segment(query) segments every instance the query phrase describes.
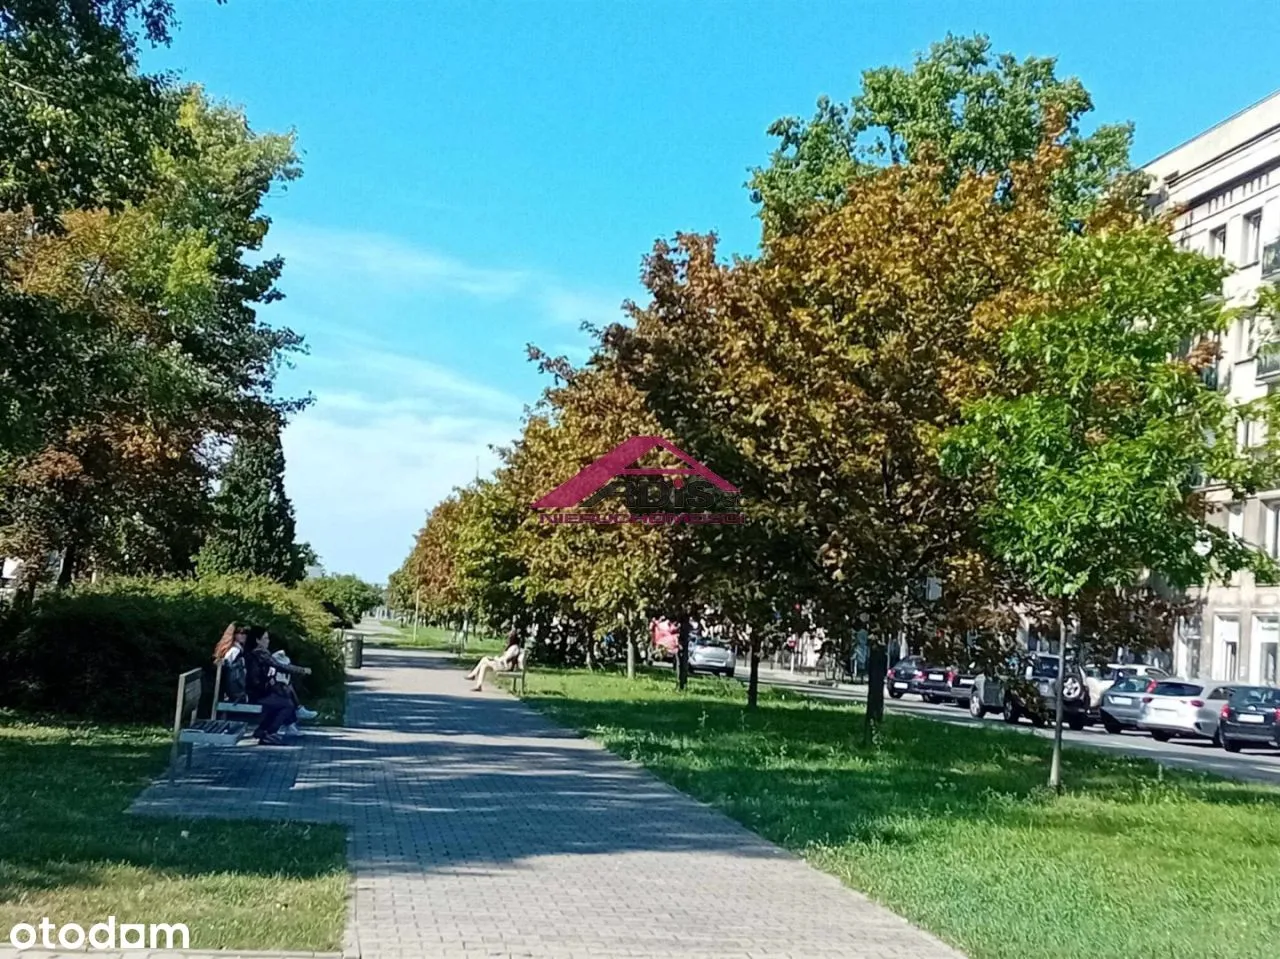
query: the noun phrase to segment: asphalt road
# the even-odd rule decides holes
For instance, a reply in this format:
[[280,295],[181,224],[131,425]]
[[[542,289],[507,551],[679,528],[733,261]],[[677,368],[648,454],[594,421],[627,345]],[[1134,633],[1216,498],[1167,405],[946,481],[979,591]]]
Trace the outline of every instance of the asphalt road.
[[[1063,729],[1064,742],[1076,746],[1114,751],[1155,761],[1168,768],[1183,768],[1241,780],[1280,786],[1280,750],[1248,750],[1234,755],[1203,740],[1182,740],[1159,744],[1145,733],[1129,732],[1118,735],[1107,734],[1100,726],[1091,726],[1080,732]],[[762,668],[759,673],[761,683],[823,698],[842,700],[865,701],[866,686],[831,687],[816,685],[803,676]],[[959,706],[925,704],[915,695],[898,700],[886,699],[886,711],[921,716],[960,725],[998,724],[1009,729],[997,715],[975,720]],[[1037,729],[1024,720],[1014,728],[1027,734],[1052,738],[1052,728]],[[738,669],[735,677],[746,683],[746,669]]]

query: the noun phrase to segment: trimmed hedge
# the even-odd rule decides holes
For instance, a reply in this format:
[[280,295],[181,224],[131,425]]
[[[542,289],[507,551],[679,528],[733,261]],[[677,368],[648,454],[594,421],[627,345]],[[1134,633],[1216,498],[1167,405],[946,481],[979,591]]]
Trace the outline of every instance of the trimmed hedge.
[[305,680],[306,696],[323,695],[344,680],[340,645],[333,637],[328,614],[315,600],[270,580],[236,576],[210,576],[197,579],[117,579],[42,596],[28,612],[12,609],[0,614],[0,705],[26,710],[113,721],[172,722],[177,674],[196,667],[206,668],[206,700],[213,681],[212,650],[229,622],[264,625],[272,635],[272,649],[285,649],[294,662],[314,670]]

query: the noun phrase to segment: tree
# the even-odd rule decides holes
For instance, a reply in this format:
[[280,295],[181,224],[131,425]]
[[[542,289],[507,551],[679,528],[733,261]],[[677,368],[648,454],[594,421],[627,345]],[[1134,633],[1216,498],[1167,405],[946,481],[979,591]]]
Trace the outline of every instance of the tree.
[[259,435],[249,434],[237,440],[214,501],[214,519],[211,531],[198,557],[197,566],[201,574],[235,573],[240,572],[265,576],[288,585],[296,584],[305,575],[305,556],[295,540],[294,510],[284,488],[285,461],[278,434],[272,432]]
[[[949,470],[985,481],[989,497],[980,508],[981,528],[988,548],[1056,606],[1064,651],[1068,625],[1082,596],[1133,587],[1152,574],[1177,590],[1246,568],[1271,576],[1274,567],[1264,556],[1206,520],[1208,507],[1197,478],[1208,476],[1236,498],[1273,485],[1280,465],[1273,445],[1238,451],[1234,439],[1241,418],[1280,427],[1280,404],[1274,396],[1233,407],[1226,394],[1206,386],[1199,373],[1217,358],[1213,335],[1225,332],[1235,313],[1222,308],[1219,298],[1223,270],[1219,262],[1173,248],[1164,221],[1147,221],[1136,208],[1095,223],[1081,236],[1064,237],[1058,256],[1038,269],[1034,302],[1021,312],[1002,338],[1000,375],[991,394],[966,403],[963,423],[949,430],[943,450]],[[1061,699],[1059,695],[1050,786],[1061,788]]]
[[1058,79],[1053,58],[1018,59],[1009,54],[994,55],[986,36],[958,37],[949,35],[916,59],[913,68],[883,67],[863,72],[861,92],[846,106],[821,97],[812,120],[785,116],[768,129],[780,141],[768,167],[756,169],[749,183],[767,232],[788,232],[797,228],[815,202],[834,206],[845,201],[847,184],[884,166],[936,161],[944,166],[943,183],[954,187],[966,171],[995,176],[997,190],[1007,185],[1003,178],[1016,162],[1030,160],[1041,147],[1045,129],[1056,128],[1055,143],[1065,148],[1066,161],[1055,177],[1052,190],[1053,204],[1063,222],[1083,218],[1102,192],[1127,171],[1131,126],[1102,126],[1089,136],[1082,135],[1079,122],[1092,108],[1092,99],[1078,79]]
[[308,578],[298,584],[301,591],[319,601],[334,614],[340,628],[349,628],[362,619],[365,614],[381,605],[384,601],[383,591],[352,574],[327,574]]

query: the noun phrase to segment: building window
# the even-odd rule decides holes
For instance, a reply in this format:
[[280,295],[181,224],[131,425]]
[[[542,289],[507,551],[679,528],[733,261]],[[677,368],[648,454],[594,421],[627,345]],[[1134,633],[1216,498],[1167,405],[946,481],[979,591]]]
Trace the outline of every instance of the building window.
[[1280,557],[1280,502],[1267,502],[1262,504],[1263,530],[1263,543],[1265,551],[1268,555],[1274,558]]
[[1280,678],[1280,643],[1273,641],[1261,643],[1260,650],[1260,681],[1265,684],[1275,686]]
[[1243,504],[1233,504],[1228,507],[1228,531],[1231,536],[1243,540],[1244,528]]
[[1238,669],[1238,659],[1240,628],[1239,618],[1233,616],[1215,616],[1214,628],[1215,646],[1213,661],[1214,671],[1214,678],[1222,680],[1235,679]]
[[1262,215],[1262,211],[1258,210],[1243,216],[1242,244],[1241,249],[1241,264],[1254,264],[1260,259]]
[[1212,257],[1226,258],[1226,245],[1227,229],[1225,225],[1210,231],[1209,237],[1209,255]]

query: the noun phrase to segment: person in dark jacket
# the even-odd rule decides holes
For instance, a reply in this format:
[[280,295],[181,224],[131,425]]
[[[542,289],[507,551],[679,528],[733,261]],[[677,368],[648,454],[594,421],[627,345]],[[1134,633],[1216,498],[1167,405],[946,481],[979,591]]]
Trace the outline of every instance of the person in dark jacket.
[[250,701],[262,706],[261,718],[254,735],[261,745],[281,745],[283,741],[279,734],[281,727],[294,724],[297,720],[295,701],[282,677],[290,675],[310,675],[311,669],[276,660],[270,650],[270,635],[264,628],[255,626],[248,631],[247,688]]

